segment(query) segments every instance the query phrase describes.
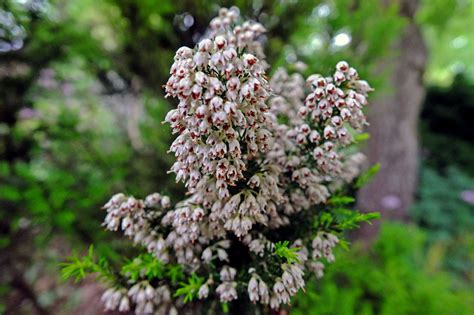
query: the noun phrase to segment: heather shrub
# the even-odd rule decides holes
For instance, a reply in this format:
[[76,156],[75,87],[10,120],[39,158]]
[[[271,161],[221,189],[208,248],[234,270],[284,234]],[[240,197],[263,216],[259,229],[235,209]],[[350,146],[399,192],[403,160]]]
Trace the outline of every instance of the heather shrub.
[[355,228],[362,222],[375,218],[376,214],[362,214],[352,209],[354,188],[361,185],[371,175],[359,176],[364,157],[357,149],[357,142],[366,137],[361,130],[367,124],[363,109],[372,90],[367,82],[360,79],[356,70],[343,61],[336,64],[334,73],[329,76],[314,74],[305,78],[297,71],[290,73],[284,69],[277,69],[269,79],[261,39],[265,29],[260,23],[241,20],[237,9],[220,9],[219,16],[211,21],[206,35],[194,48],[182,47],[176,52],[168,81],[165,86],[166,96],[177,100],[177,107],[167,114],[166,119],[176,137],[170,148],[176,159],[170,171],[185,185],[187,191],[182,200],[175,201],[160,193],[152,193],[142,199],[121,193],[116,194],[103,207],[106,212],[104,226],[109,230],[123,232],[142,252],[121,266],[112,265],[102,258],[97,260],[92,247],[86,258],[73,258],[63,269],[63,276],[81,278],[88,272],[97,272],[110,287],[102,296],[106,309],[124,312],[171,314],[188,311],[195,313],[200,308],[209,312],[272,309],[277,310],[289,304],[292,296],[304,288],[308,277],[323,278],[325,265],[336,260],[333,250],[339,245],[347,247],[343,231]]

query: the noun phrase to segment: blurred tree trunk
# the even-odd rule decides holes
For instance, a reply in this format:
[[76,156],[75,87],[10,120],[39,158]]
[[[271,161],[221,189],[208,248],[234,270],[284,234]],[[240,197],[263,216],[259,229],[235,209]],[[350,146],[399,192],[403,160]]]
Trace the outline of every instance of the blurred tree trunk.
[[[396,57],[385,62],[381,67],[390,71],[389,87],[386,93],[380,96],[372,105],[368,114],[370,125],[368,129],[371,135],[366,152],[370,164],[381,163],[380,171],[371,183],[362,189],[358,195],[358,207],[364,211],[379,211],[382,215],[382,220],[400,220],[405,221],[409,219],[408,209],[414,200],[417,184],[417,179],[419,148],[417,130],[418,120],[425,93],[422,79],[427,57],[427,49],[424,43],[420,29],[414,19],[419,4],[419,0],[399,0],[401,16],[406,17],[407,24],[403,31],[399,40],[395,43]],[[376,222],[373,226],[365,226],[360,231],[357,236],[368,241],[373,240],[377,234],[380,222]],[[397,0],[381,0],[386,4]]]

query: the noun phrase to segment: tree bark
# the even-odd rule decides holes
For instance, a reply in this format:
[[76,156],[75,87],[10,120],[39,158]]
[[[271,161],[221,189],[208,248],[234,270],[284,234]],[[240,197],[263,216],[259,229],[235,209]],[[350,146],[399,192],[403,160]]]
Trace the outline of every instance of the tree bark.
[[[390,88],[373,103],[368,114],[370,125],[368,129],[371,135],[366,152],[369,164],[380,163],[382,168],[372,182],[361,190],[358,195],[358,207],[364,211],[380,211],[383,220],[400,220],[405,221],[409,219],[408,209],[413,201],[416,190],[419,149],[417,129],[419,115],[425,92],[422,79],[427,58],[427,49],[424,43],[420,29],[414,19],[419,4],[419,0],[400,0],[400,15],[406,18],[407,24],[400,38],[394,45],[397,54],[395,58],[386,61],[381,67],[390,69]],[[370,242],[377,236],[380,221],[373,225],[363,227],[357,236]]]

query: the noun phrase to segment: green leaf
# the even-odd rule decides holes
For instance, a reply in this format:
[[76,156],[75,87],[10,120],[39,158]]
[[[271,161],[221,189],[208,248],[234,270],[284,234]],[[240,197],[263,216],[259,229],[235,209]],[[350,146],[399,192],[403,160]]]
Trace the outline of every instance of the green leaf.
[[164,267],[163,263],[151,254],[147,253],[139,256],[123,266],[120,273],[134,281],[138,280],[143,276],[145,276],[147,280],[158,279],[162,278],[164,274]]
[[379,171],[381,166],[380,163],[376,163],[376,164],[372,166],[366,171],[358,177],[355,184],[356,188],[360,188],[364,186],[369,183],[378,172]]
[[315,218],[314,226],[315,228],[319,228],[320,226],[327,227],[331,226],[334,220],[333,214],[332,216],[331,213],[327,212],[324,212],[320,214],[320,216]]
[[191,277],[188,278],[188,282],[187,283],[183,282],[180,283],[180,288],[176,291],[174,295],[175,297],[179,296],[184,295],[184,303],[190,302],[191,301],[196,297],[199,290],[199,289],[204,282],[204,278],[197,276],[194,272]]
[[274,254],[282,258],[286,259],[287,263],[298,263],[299,261],[299,257],[297,253],[298,249],[300,248],[288,248],[289,242],[289,241],[280,242],[282,241],[275,243],[275,247]]
[[169,267],[169,268],[166,274],[171,280],[172,284],[174,284],[174,285],[184,278],[184,274],[181,265],[176,265]]
[[364,222],[370,224],[372,220],[380,218],[380,213],[376,212],[362,213],[356,210],[343,208],[338,208],[333,210],[335,216],[337,220],[336,227],[341,230],[346,230],[353,229],[359,227],[360,223]]
[[83,279],[89,274],[97,274],[97,277],[101,280],[109,282],[113,282],[117,279],[111,268],[107,260],[103,257],[101,257],[97,260],[95,256],[93,244],[88,249],[88,255],[80,258],[75,255],[72,257],[68,258],[68,262],[62,263],[59,265],[62,267],[61,272],[61,276],[63,280],[74,278],[76,282],[77,282]]
[[221,308],[223,313],[229,313],[230,310],[229,307],[228,303],[221,303]]
[[329,201],[332,205],[339,206],[350,204],[356,201],[355,200],[353,197],[347,196],[334,196],[330,198]]
[[358,134],[354,136],[354,141],[358,143],[361,142],[366,141],[371,138],[369,133],[360,133],[362,134]]
[[348,250],[349,250],[349,244],[350,246],[349,242],[343,239],[339,239],[339,244],[343,249]]

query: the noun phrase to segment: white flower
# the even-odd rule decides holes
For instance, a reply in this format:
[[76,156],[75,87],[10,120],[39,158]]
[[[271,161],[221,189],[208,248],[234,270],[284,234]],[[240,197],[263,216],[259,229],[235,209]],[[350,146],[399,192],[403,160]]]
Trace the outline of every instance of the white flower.
[[217,251],[219,260],[224,261],[228,261],[228,255],[226,251],[222,249],[218,249]]
[[201,299],[207,298],[209,293],[209,288],[207,284],[208,283],[204,283],[199,289],[198,293],[198,297]]
[[257,59],[254,55],[250,54],[244,54],[244,65],[248,67],[251,67],[256,64],[258,60]]
[[252,277],[249,282],[248,285],[248,289],[249,299],[253,302],[255,302],[259,300],[258,282],[256,278],[257,277]]
[[118,310],[121,312],[128,312],[130,310],[130,306],[128,297],[127,296],[123,296],[120,301],[120,304]]
[[235,288],[236,284],[235,282],[223,282],[217,287],[216,292],[219,294],[221,303],[222,302],[229,302],[233,300],[237,299],[237,293]]
[[236,269],[226,266],[222,268],[220,272],[220,277],[222,281],[229,281],[233,280],[236,274]]
[[202,259],[207,263],[209,263],[211,261],[212,257],[212,252],[211,247],[210,249],[209,247],[205,249],[202,254]]
[[215,44],[217,49],[222,49],[226,46],[227,42],[224,36],[217,36],[215,39]]

